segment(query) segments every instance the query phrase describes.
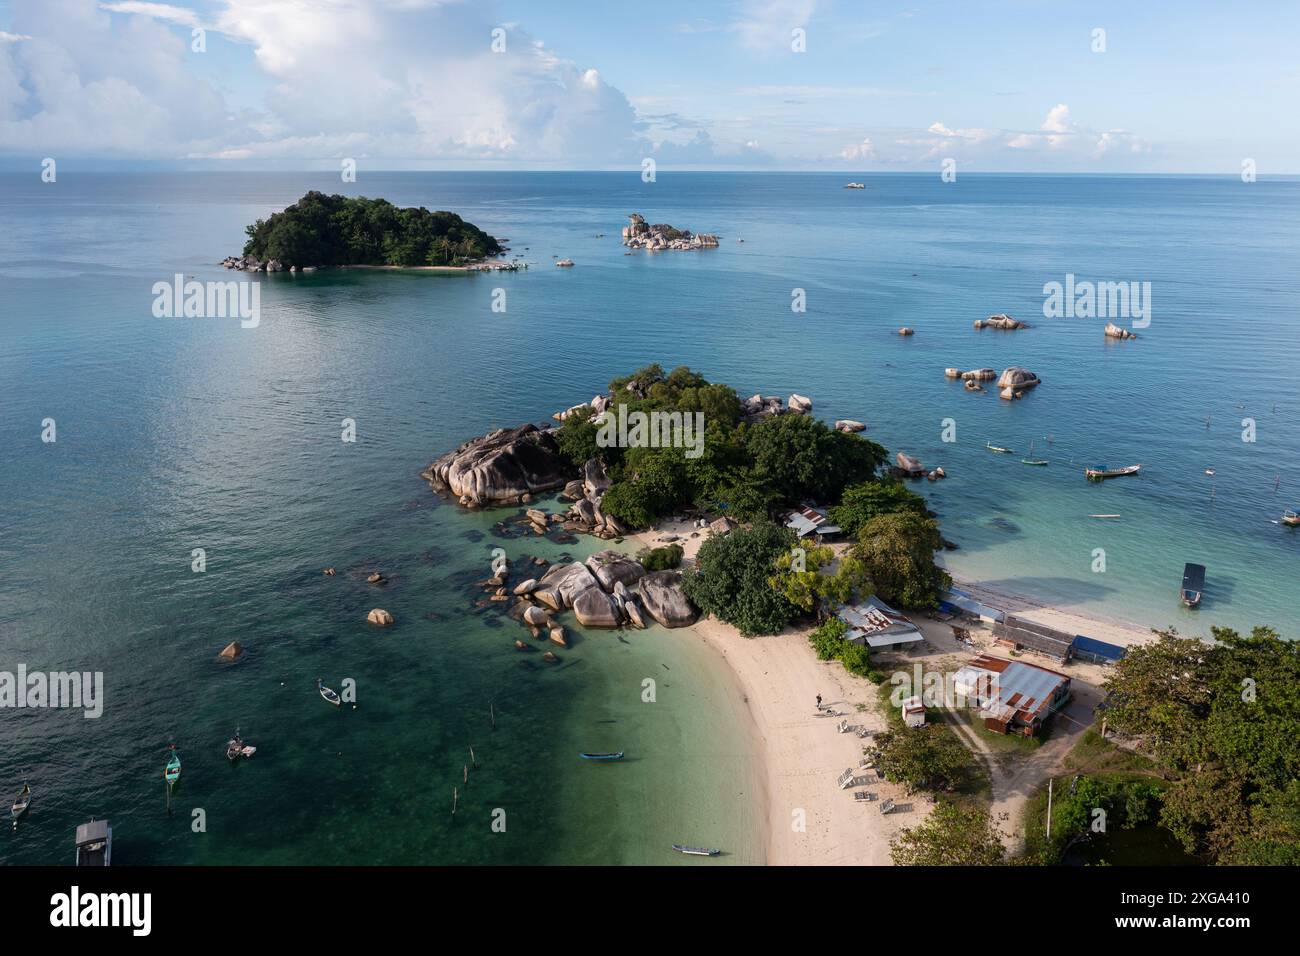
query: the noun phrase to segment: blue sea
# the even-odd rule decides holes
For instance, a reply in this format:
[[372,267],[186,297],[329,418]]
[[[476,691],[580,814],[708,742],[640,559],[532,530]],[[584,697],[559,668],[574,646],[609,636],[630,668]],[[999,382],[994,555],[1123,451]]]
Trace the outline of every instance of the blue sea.
[[[473,603],[496,546],[518,559],[586,555],[594,546],[501,537],[502,512],[470,514],[435,497],[417,475],[438,454],[493,427],[545,420],[642,364],[688,365],[742,393],[810,395],[817,416],[866,421],[867,437],[946,469],[947,481],[919,484],[958,550],[944,554],[954,574],[1077,611],[1204,635],[1213,624],[1300,634],[1295,588],[1300,533],[1276,523],[1285,507],[1300,507],[1300,180],[1199,177],[854,175],[867,189],[846,191],[838,174],[660,173],[653,184],[632,173],[366,173],[351,184],[324,173],[138,173],[0,175],[0,669],[103,671],[107,702],[99,720],[72,711],[0,710],[0,798],[30,779],[36,799],[16,832],[0,835],[0,862],[70,863],[76,823],[108,816],[118,863],[693,863],[667,849],[673,841],[725,846],[724,862],[761,862],[764,816],[743,697],[690,631],[581,632],[554,667],[512,647],[519,626]],[[530,269],[494,275],[343,271],[261,276],[261,322],[153,316],[154,282],[231,278],[216,263],[241,249],[244,226],[291,203],[311,188],[454,211],[502,238]],[[1102,318],[1044,318],[1043,285],[1075,280],[1151,283],[1151,320],[1131,342],[1104,339]],[[617,237],[629,213],[722,237],[717,250],[626,255]],[[945,380],[944,367],[1029,367],[1043,382],[1015,403]],[[1177,593],[1185,561],[1208,566],[1204,607],[1181,609]],[[331,708],[315,694],[315,680],[356,682],[357,707]],[[1141,476],[1089,485],[1084,467],[1142,463]],[[172,742],[186,766],[169,811],[161,774]],[[1003,311],[1031,324],[1023,332],[975,331],[972,322]],[[222,751],[236,726],[259,753],[232,769]],[[584,764],[578,751],[627,749],[623,765]],[[249,650],[233,667],[215,657],[233,639]],[[397,617],[386,631],[364,622],[376,605]],[[355,420],[357,442],[340,441],[343,419]],[[657,680],[656,702],[641,699],[646,677]],[[376,568],[390,579],[382,589],[364,582]],[[1047,468],[1022,466],[1030,447]]]

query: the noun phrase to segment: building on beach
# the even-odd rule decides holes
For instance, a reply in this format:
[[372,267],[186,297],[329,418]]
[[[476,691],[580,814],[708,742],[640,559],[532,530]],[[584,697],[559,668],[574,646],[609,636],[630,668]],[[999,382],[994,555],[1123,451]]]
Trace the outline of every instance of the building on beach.
[[1091,663],[1107,665],[1115,663],[1124,657],[1127,648],[1081,635],[1077,635],[1074,640],[1073,647],[1073,657]]
[[1037,665],[981,654],[972,660],[954,675],[954,692],[966,698],[970,705],[977,707],[987,729],[1006,734],[1012,733],[1035,737],[1049,718],[1066,705],[1071,695],[1071,679],[1067,676]]
[[873,595],[857,605],[842,605],[835,614],[849,626],[844,638],[853,643],[866,645],[873,650],[888,648],[904,648],[920,643],[925,637],[909,618],[885,604]]
[[827,513],[820,509],[808,505],[804,505],[787,513],[784,517],[784,525],[795,532],[799,538],[803,539],[811,535],[819,543],[840,534],[841,529],[830,522]]
[[968,616],[990,625],[1002,622],[1006,616],[1003,611],[979,601],[968,593],[954,587],[940,593],[940,612]]
[[1075,636],[1037,623],[1008,615],[993,627],[995,643],[1016,650],[1030,650],[1050,657],[1063,664],[1068,662],[1072,656]]

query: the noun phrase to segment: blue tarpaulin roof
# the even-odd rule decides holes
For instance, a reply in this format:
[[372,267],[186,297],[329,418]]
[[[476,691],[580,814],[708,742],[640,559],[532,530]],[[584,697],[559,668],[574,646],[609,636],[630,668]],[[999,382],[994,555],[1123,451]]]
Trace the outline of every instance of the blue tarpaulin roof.
[[1073,646],[1076,651],[1096,656],[1108,660],[1117,661],[1125,656],[1126,648],[1081,635],[1074,638]]
[[944,610],[959,610],[976,616],[1002,622],[1005,613],[1000,610],[981,603],[963,591],[954,588],[940,594],[940,607]]

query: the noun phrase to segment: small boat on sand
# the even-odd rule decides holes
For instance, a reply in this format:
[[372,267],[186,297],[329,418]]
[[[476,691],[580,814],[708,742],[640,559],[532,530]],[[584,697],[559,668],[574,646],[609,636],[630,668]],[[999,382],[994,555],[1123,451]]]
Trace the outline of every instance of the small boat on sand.
[[31,799],[31,790],[29,785],[25,782],[22,790],[11,807],[11,812],[12,828],[16,831],[19,818],[26,813],[30,805]]
[[337,692],[323,685],[323,680],[319,678],[317,684],[319,693],[322,698],[335,706],[341,706],[341,700]]
[[94,867],[111,865],[112,829],[107,820],[93,820],[78,826],[76,832],[76,866]]
[[623,750],[618,752],[592,753],[584,752],[579,755],[581,759],[600,761],[611,761],[623,759],[624,755]]
[[1300,513],[1289,509],[1283,512],[1280,520],[1281,524],[1291,527],[1300,527]]
[[702,856],[715,856],[720,854],[720,849],[689,846],[678,844],[673,844],[672,849],[676,851],[687,855]]
[[1012,454],[1013,450],[1012,449],[999,446],[995,446],[986,442],[986,448],[994,453],[1005,454]]
[[1199,606],[1202,598],[1206,569],[1203,565],[1192,563],[1187,563],[1184,570],[1180,594],[1182,602],[1186,607],[1193,608]]
[[1109,478],[1133,475],[1137,474],[1141,468],[1141,464],[1137,464],[1115,469],[1112,469],[1105,465],[1099,465],[1092,468],[1085,468],[1085,477],[1091,481],[1100,481]]

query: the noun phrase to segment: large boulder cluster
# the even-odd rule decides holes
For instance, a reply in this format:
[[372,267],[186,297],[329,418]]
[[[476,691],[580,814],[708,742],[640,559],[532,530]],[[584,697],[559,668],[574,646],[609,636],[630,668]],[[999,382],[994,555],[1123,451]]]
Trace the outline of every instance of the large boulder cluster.
[[272,273],[279,272],[316,272],[316,266],[304,266],[301,270],[295,265],[285,265],[280,259],[274,258],[265,261],[261,261],[250,255],[240,257],[228,256],[220,264],[225,268],[239,271]]
[[812,399],[793,392],[785,402],[778,396],[764,396],[756,394],[742,401],[745,420],[751,423],[779,415],[789,413],[805,415],[810,413],[813,407]]
[[[580,625],[589,628],[645,628],[649,619],[671,628],[686,626],[694,622],[699,613],[682,590],[680,573],[676,571],[646,573],[639,561],[618,551],[607,549],[592,554],[585,562],[572,562],[553,565],[539,578],[529,578],[508,591],[517,599],[510,613],[537,638],[546,637],[558,644],[566,644],[558,615],[571,610]],[[503,594],[508,586],[508,570],[497,574]]]
[[554,429],[539,429],[530,423],[511,429],[498,429],[485,436],[471,440],[437,459],[422,474],[436,490],[448,492],[468,507],[528,503],[535,494],[563,487],[571,476],[571,465],[560,452]]
[[666,224],[649,224],[639,213],[634,213],[629,216],[629,225],[623,227],[622,234],[623,244],[631,248],[643,248],[651,251],[670,250],[690,250],[719,246],[719,241],[716,235],[704,233],[696,235],[687,230],[681,230]]

